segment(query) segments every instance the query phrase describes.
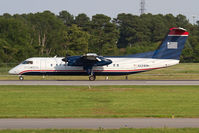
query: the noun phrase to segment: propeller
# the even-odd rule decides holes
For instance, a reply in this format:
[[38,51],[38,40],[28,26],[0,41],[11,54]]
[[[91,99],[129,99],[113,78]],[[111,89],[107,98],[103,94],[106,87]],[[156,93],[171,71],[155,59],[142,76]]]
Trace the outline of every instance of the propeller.
[[67,53],[64,59],[63,57],[62,61],[66,62],[64,63],[68,62],[68,57],[70,57],[70,55],[68,54]]
[[96,60],[100,62],[101,61],[103,61],[98,57],[96,57]]

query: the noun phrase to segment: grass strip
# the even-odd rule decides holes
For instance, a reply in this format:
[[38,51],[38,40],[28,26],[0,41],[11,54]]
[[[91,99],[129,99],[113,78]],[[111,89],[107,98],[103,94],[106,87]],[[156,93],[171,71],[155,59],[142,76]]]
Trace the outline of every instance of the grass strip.
[[125,117],[170,117],[173,115],[176,117],[199,117],[199,86],[91,86],[91,89],[87,86],[0,86],[0,118],[105,118],[114,117],[112,118]]

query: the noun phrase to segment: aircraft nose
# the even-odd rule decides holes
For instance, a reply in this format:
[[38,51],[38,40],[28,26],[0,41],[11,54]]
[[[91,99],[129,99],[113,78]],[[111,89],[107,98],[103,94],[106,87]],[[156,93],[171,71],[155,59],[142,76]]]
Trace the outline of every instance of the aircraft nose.
[[8,73],[13,75],[18,73],[16,71],[14,68],[10,70],[9,71]]

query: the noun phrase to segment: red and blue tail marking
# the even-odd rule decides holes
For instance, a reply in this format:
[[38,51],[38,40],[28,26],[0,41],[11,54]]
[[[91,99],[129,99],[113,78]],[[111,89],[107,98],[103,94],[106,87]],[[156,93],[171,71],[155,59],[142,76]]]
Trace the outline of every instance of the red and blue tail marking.
[[169,31],[168,35],[166,37],[162,43],[156,51],[154,51],[154,53],[152,57],[152,58],[161,59],[175,59],[179,60],[180,58],[181,53],[184,47],[184,46],[189,34],[185,29],[181,28],[171,28]]

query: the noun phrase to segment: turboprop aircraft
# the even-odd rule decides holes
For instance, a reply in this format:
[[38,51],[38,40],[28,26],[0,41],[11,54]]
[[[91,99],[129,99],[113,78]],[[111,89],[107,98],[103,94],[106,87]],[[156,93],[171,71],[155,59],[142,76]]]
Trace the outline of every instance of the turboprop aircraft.
[[174,65],[179,64],[181,52],[184,47],[186,41],[189,34],[185,29],[181,28],[170,28],[169,32],[163,41],[158,48],[154,51],[125,56],[106,57],[100,56],[94,53],[89,53],[82,56],[77,56],[55,57],[44,58],[36,57],[27,59],[20,64],[10,70],[8,74],[19,75],[20,80],[24,79],[22,75],[88,75],[90,80],[92,81],[96,79],[96,76],[105,75],[103,76],[116,75],[127,75],[157,69],[163,68]]

